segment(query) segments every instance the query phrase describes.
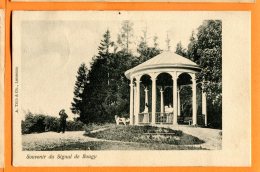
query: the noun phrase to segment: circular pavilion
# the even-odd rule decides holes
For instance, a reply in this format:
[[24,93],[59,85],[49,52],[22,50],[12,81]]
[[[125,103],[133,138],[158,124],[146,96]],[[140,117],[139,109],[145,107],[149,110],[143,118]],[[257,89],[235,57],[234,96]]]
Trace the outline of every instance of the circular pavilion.
[[[164,124],[176,125],[181,124],[197,125],[197,117],[198,119],[197,110],[197,85],[195,76],[201,69],[197,64],[186,58],[169,51],[166,51],[125,72],[126,77],[130,80],[130,125],[134,125],[149,124],[153,125]],[[181,117],[181,103],[180,90],[185,87],[190,87],[192,92],[191,99],[191,115],[188,117]],[[202,108],[203,125],[207,125],[206,104],[206,97],[205,93],[201,92]]]

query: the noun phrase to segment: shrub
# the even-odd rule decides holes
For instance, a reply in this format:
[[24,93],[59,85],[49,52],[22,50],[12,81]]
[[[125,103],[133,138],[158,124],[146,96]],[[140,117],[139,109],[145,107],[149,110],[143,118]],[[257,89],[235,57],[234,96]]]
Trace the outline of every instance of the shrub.
[[59,129],[59,121],[57,117],[45,116],[44,123],[45,127],[45,131],[58,131]]
[[35,115],[33,115],[30,111],[27,115],[26,113],[25,121],[22,121],[22,132],[23,134],[27,134],[35,132],[43,132],[45,131],[45,127],[44,122],[45,116],[41,114]]
[[[22,130],[22,134],[39,133],[43,132],[52,131],[56,132],[59,131],[59,126],[60,126],[59,122],[59,118],[41,114],[33,114],[30,112],[26,114],[25,118],[26,119],[22,121],[21,126]],[[84,124],[82,122],[78,121],[67,121],[67,125],[66,130],[69,131],[81,131],[85,128],[83,128]]]
[[84,123],[80,121],[67,121],[67,126],[66,127],[67,131],[80,131],[84,130]]

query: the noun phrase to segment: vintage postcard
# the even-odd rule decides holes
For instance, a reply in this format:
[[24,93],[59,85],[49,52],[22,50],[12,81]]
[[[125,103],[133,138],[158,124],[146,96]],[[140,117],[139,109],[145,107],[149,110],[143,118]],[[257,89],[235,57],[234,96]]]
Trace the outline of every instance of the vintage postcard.
[[0,122],[1,120],[0,129],[0,168],[4,167],[3,166],[4,158],[4,76],[5,66],[4,68],[5,60],[5,52],[4,54],[5,46],[4,48],[5,37],[4,20],[5,22],[4,14],[4,10],[0,10]]
[[251,161],[251,59],[251,12],[165,11],[61,11],[14,11],[12,20],[12,74],[13,142],[13,166],[20,166],[210,166],[251,166]]

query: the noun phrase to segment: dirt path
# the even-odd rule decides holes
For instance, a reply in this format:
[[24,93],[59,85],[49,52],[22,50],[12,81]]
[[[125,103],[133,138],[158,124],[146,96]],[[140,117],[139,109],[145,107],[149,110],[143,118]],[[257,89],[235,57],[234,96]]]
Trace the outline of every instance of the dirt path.
[[90,141],[98,141],[99,139],[88,137],[84,136],[84,131],[71,131],[69,132],[62,133],[52,132],[39,133],[31,134],[27,134],[22,136],[22,140],[23,148],[26,150],[39,150],[43,148],[43,146],[46,147],[50,147],[54,145],[61,145],[67,143],[82,143]]
[[199,138],[200,139],[205,141],[206,142],[200,145],[202,148],[204,148],[212,150],[217,150],[221,149],[222,145],[222,130],[205,128],[195,127],[186,126],[178,125],[180,126],[170,127],[170,128],[178,130],[182,130],[183,132]]

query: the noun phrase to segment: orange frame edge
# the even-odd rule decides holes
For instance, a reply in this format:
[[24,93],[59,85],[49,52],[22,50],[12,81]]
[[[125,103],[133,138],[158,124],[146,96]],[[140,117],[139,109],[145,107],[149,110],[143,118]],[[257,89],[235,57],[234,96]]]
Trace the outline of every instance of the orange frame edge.
[[[8,0],[0,0],[0,8],[5,9],[5,80],[5,132],[5,145],[4,150],[5,164],[4,169],[0,169],[1,171],[12,172],[25,172],[29,171],[40,172],[46,171],[67,172],[72,172],[76,170],[79,172],[85,172],[86,170],[95,172],[104,171],[112,171],[116,172],[127,171],[139,172],[158,171],[158,170],[168,172],[172,171],[189,172],[199,171],[206,172],[208,171],[215,172],[219,171],[228,172],[234,171],[239,172],[255,172],[260,171],[260,163],[257,162],[260,158],[260,131],[260,115],[260,108],[257,109],[260,95],[259,91],[260,84],[257,77],[260,76],[260,71],[258,67],[260,64],[260,54],[258,50],[260,47],[260,21],[260,8],[260,4],[256,2],[257,3],[168,3],[164,2],[160,3],[142,3],[136,2],[132,3],[130,2],[126,3],[112,2],[77,2],[73,3],[51,2],[12,2]],[[251,56],[251,98],[252,116],[251,120],[252,134],[252,151],[251,155],[252,159],[252,167],[157,167],[153,168],[149,167],[68,167],[16,167],[12,166],[12,110],[11,90],[12,92],[11,83],[11,63],[12,59],[11,52],[11,13],[16,10],[59,10],[57,11],[66,10],[128,10],[139,11],[143,10],[147,11],[172,10],[177,11],[181,10],[188,11],[247,11],[251,11]]]

